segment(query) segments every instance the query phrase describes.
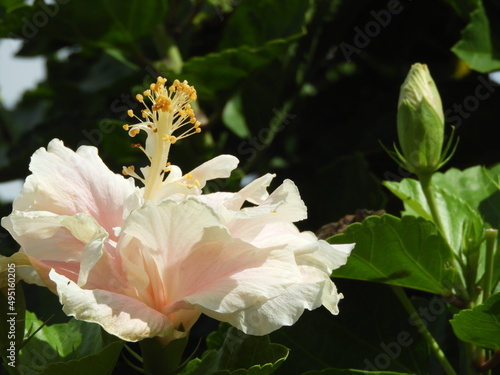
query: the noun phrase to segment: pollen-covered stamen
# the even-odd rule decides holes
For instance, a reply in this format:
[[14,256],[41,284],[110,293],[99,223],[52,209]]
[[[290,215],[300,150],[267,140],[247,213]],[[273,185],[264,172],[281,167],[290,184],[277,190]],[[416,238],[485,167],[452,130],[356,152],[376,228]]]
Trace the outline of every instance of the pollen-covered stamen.
[[[136,95],[137,101],[143,105],[140,116],[135,115],[131,109],[127,112],[129,116],[137,119],[139,123],[123,126],[132,138],[137,136],[141,130],[147,133],[146,147],[140,149],[149,157],[151,164],[148,174],[145,179],[145,198],[150,199],[154,193],[161,185],[168,169],[167,161],[170,145],[190,135],[201,132],[200,123],[196,118],[194,111],[190,103],[197,99],[196,90],[185,81],[175,80],[169,87],[165,86],[167,81],[164,77],[158,77],[157,81],[141,94]],[[191,187],[197,186],[195,182]]]

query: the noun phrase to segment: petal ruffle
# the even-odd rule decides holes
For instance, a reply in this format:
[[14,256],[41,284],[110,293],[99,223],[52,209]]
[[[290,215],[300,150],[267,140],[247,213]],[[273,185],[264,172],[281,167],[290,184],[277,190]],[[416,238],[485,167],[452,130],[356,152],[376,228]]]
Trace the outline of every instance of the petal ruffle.
[[341,299],[336,293],[332,293],[334,286],[332,282],[322,273],[308,267],[300,267],[300,271],[303,277],[302,281],[288,287],[284,292],[275,297],[236,312],[229,314],[220,314],[215,312],[203,310],[205,314],[219,320],[227,322],[248,334],[255,335],[266,335],[278,329],[283,326],[289,326],[294,324],[300,317],[303,313],[305,309],[310,310],[315,309],[323,304],[325,294],[330,294],[330,299]]
[[74,282],[52,270],[49,276],[56,285],[60,301],[66,314],[80,320],[98,323],[108,332],[126,341],[137,341],[145,338],[159,336],[173,339],[181,337],[186,334],[176,331],[166,316],[135,299],[127,296],[98,289],[90,290],[82,289]]
[[127,179],[109,170],[99,157],[96,148],[91,146],[82,146],[75,152],[64,146],[62,141],[55,139],[49,143],[47,149],[41,148],[33,154],[29,169],[34,173],[28,177],[19,197],[14,202],[14,210],[23,211],[46,211],[61,215],[73,215],[77,213],[86,213],[92,216],[109,234],[113,233],[112,228],[121,226],[123,222],[123,210],[124,202],[135,190],[133,179]]

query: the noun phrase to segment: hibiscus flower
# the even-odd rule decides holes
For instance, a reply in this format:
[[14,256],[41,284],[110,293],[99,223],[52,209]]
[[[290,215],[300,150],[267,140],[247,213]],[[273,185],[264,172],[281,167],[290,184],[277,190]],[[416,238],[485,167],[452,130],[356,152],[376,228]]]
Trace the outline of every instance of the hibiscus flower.
[[[185,82],[175,81],[168,89],[162,77],[137,99],[145,105],[140,119],[129,110],[129,115],[139,120],[137,124],[123,126],[132,137],[144,130],[148,135],[145,146],[133,145],[147,154],[150,164],[137,173],[132,165],[122,170],[129,178],[113,173],[103,163],[94,147],[82,146],[75,153],[58,140],[51,141],[46,149],[41,147],[32,157],[29,176],[19,197],[14,201],[12,214],[2,219],[2,224],[22,247],[18,254],[0,260],[1,268],[12,262],[17,264],[18,276],[28,282],[48,287],[59,296],[65,313],[78,319],[98,323],[108,332],[128,341],[135,341],[150,337],[160,337],[166,342],[185,336],[202,313],[219,320],[227,322],[249,334],[263,335],[295,322],[306,308],[311,310],[323,305],[335,315],[340,295],[329,277],[332,271],[344,264],[354,245],[331,245],[317,239],[311,232],[300,232],[293,223],[307,217],[306,208],[294,183],[288,179],[270,195],[267,190],[274,175],[268,174],[254,181],[238,192],[203,194],[202,190],[208,180],[228,177],[239,161],[233,156],[221,155],[184,174],[167,160],[170,146],[178,140],[200,131],[200,126],[189,103],[197,98],[195,90]],[[137,187],[134,180],[139,180],[143,186]],[[152,103],[150,108],[144,97]]]

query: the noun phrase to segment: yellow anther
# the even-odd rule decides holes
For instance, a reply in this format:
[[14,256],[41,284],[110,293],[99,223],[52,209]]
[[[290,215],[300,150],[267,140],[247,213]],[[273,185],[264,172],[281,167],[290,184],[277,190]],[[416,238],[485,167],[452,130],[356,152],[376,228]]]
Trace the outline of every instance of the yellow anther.
[[167,110],[171,103],[171,101],[169,97],[162,95],[161,95],[156,99],[155,103],[152,108],[153,111],[156,111],[160,110],[165,111]]
[[140,102],[141,103],[145,102],[144,101],[144,99],[142,95],[141,94],[137,94],[136,96],[136,100]]
[[170,136],[170,140],[171,144],[172,144],[176,143],[177,139],[175,136]]
[[128,124],[124,124],[123,127],[124,130],[128,131],[130,126]]
[[192,177],[191,173],[188,173],[184,176],[188,179],[192,179]]
[[131,137],[135,137],[138,134],[140,133],[140,129],[136,128],[133,129],[132,128],[129,132],[129,134]]
[[170,140],[170,136],[166,134],[165,133],[162,137],[163,142],[164,141],[168,141]]
[[151,90],[147,89],[149,90],[145,90],[143,93],[143,95],[147,97],[151,96]]
[[196,121],[194,125],[194,128],[198,128],[201,124],[201,122],[200,121]]
[[201,132],[201,128],[195,128],[195,133],[200,133]]
[[127,113],[129,117],[134,117],[134,114],[132,109],[129,109],[127,112]]
[[198,180],[194,180],[193,184],[198,187],[202,186],[201,185],[199,181]]
[[135,171],[135,167],[132,165],[127,168],[133,172]]

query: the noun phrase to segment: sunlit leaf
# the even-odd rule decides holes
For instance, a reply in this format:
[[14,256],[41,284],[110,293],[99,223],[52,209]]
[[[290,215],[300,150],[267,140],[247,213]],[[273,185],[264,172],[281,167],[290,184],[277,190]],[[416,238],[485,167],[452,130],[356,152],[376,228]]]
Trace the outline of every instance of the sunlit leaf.
[[352,224],[344,234],[336,235],[328,240],[332,243],[356,243],[355,248],[351,254],[346,265],[334,271],[333,276],[361,280],[378,282],[421,290],[433,293],[440,294],[449,289],[454,273],[450,267],[452,256],[450,249],[433,223],[424,219],[407,216],[399,219],[390,215],[368,217],[364,222]]

